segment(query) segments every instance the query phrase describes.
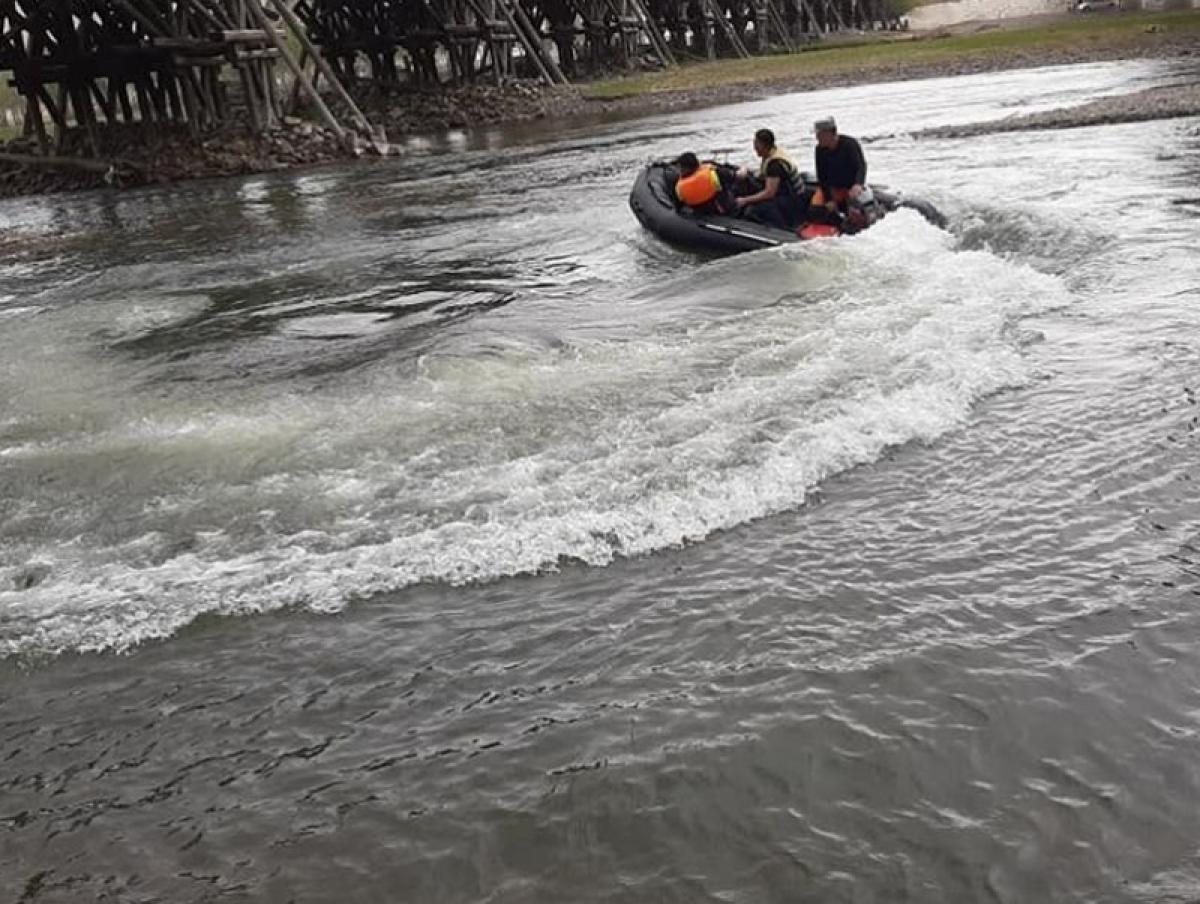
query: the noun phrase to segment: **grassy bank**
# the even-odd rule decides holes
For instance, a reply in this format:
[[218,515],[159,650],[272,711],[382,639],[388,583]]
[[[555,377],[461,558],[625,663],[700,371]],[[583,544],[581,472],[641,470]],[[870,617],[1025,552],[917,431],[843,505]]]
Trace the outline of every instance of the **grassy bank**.
[[928,73],[944,65],[950,75],[960,63],[970,62],[977,65],[990,59],[1034,59],[1079,51],[1095,54],[1108,51],[1142,55],[1152,52],[1156,44],[1188,37],[1200,40],[1200,11],[1191,11],[1085,16],[1057,19],[1035,27],[1001,28],[954,36],[888,38],[851,45],[841,43],[793,54],[702,63],[669,70],[581,86],[584,96],[596,100],[613,100],[674,91],[693,91],[739,85],[792,82],[865,75],[878,71],[913,69]]

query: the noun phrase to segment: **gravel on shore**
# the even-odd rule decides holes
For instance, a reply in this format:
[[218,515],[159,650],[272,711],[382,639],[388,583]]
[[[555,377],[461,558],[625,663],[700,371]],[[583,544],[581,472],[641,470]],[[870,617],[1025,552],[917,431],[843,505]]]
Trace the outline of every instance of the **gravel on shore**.
[[963,138],[1004,132],[1058,129],[1195,116],[1200,116],[1200,83],[1188,85],[1152,88],[1130,94],[1103,98],[1075,107],[1007,117],[996,121],[964,125],[932,128],[913,134],[918,138]]

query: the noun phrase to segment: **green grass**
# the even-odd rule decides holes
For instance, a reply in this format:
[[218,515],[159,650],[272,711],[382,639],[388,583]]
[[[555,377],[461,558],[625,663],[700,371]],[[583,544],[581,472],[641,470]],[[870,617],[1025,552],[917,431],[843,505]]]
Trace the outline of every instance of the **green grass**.
[[1149,25],[1170,33],[1200,34],[1200,11],[1085,16],[1056,20],[1034,28],[1005,29],[1001,28],[960,36],[898,39],[893,37],[854,43],[842,43],[798,53],[700,63],[655,73],[601,82],[581,87],[586,97],[597,99],[615,99],[652,93],[845,74],[869,68],[910,65],[925,67],[945,63],[1025,52],[1068,50],[1075,47],[1117,45],[1146,36]]

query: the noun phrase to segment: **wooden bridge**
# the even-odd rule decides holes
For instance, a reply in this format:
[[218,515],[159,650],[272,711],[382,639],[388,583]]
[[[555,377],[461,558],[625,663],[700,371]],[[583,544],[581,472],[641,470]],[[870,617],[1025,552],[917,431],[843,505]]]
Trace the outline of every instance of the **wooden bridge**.
[[[198,136],[236,122],[258,132],[273,128],[301,96],[316,109],[326,125],[348,141],[371,130],[346,89],[364,81],[425,86],[525,77],[556,84],[626,69],[674,66],[685,60],[793,51],[829,32],[883,28],[888,0],[0,0],[0,73],[25,101],[24,129],[46,156],[62,151],[68,135],[81,136],[84,153],[102,154],[108,128],[123,124],[149,130],[183,127]],[[290,87],[284,90],[282,70],[290,72]]]
[[[515,73],[556,83],[645,65],[672,66],[685,59],[793,51],[824,34],[852,29],[865,30],[886,27],[887,0],[298,0],[294,9],[314,41],[345,76],[353,76],[364,63],[373,79],[392,82],[406,77],[419,84],[489,77],[498,81]],[[403,60],[406,72],[399,71],[397,60]]]

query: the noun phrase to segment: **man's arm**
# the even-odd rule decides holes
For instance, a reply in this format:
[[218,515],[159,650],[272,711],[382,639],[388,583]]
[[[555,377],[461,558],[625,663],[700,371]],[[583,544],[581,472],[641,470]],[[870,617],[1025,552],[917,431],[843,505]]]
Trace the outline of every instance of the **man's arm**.
[[836,211],[837,205],[834,199],[831,170],[835,164],[833,152],[823,147],[818,147],[816,151],[817,182],[823,201],[823,206],[831,212]]
[[757,193],[748,197],[740,198],[735,202],[742,207],[771,200],[776,197],[780,189],[782,177],[787,173],[782,164],[775,159],[767,163],[765,171],[765,187]]
[[735,203],[739,208],[770,200],[774,198],[778,192],[780,184],[780,177],[772,176],[767,176],[764,189],[753,195],[741,197],[737,198]]
[[821,147],[817,147],[815,154],[815,159],[817,182],[825,198],[831,197],[831,188],[829,178],[829,169],[828,154],[825,149]]
[[850,190],[851,196],[857,196],[862,190],[866,183],[867,165],[861,146],[857,140],[847,136],[846,140],[850,148],[852,159],[854,163],[854,177]]

